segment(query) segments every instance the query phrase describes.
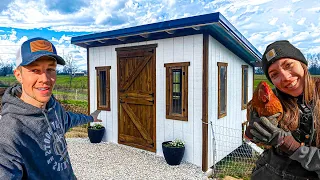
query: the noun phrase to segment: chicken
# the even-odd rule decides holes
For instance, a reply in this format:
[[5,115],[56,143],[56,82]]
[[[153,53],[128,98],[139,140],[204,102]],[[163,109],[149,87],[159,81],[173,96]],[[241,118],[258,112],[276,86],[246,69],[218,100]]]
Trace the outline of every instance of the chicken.
[[250,119],[251,111],[253,111],[257,112],[258,117],[264,116],[267,117],[273,115],[277,113],[281,113],[278,117],[275,122],[271,122],[272,124],[277,125],[282,118],[283,114],[283,108],[280,101],[266,82],[262,81],[258,84],[258,85],[253,94],[252,100],[248,102],[247,109],[247,121],[245,122],[246,126],[246,130],[244,135],[246,139],[252,140],[252,136],[250,132],[250,128],[249,124]]

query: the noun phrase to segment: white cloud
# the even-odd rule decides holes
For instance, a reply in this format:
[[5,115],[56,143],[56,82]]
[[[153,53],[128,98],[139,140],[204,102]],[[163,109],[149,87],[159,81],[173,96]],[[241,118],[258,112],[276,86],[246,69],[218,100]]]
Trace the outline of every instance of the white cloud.
[[306,52],[306,53],[315,54],[320,53],[320,46],[318,46],[309,48],[308,49]]
[[176,2],[175,0],[164,0],[165,3],[170,7],[174,6]]
[[[293,0],[289,1],[267,0],[215,0],[209,2],[202,0],[179,1],[175,0],[93,0],[89,2],[87,6],[68,14],[64,14],[56,10],[48,9],[43,0],[35,0],[31,1],[19,0],[15,0],[10,3],[7,9],[5,8],[0,14],[0,27],[9,27],[3,31],[0,29],[0,43],[5,40],[16,45],[23,38],[20,30],[16,32],[10,31],[12,28],[31,29],[43,28],[59,32],[50,40],[57,44],[58,52],[72,52],[76,47],[68,45],[70,38],[64,31],[71,32],[89,32],[91,33],[112,30],[180,18],[216,12],[220,12],[260,51],[264,51],[266,45],[272,41],[283,39],[288,39],[294,41],[299,46],[307,49],[308,46],[313,47],[320,47],[319,36],[320,38],[320,9],[318,1],[310,0]],[[80,52],[81,56],[86,57],[85,49],[81,48]],[[314,52],[318,48],[313,48]]]
[[312,42],[315,43],[320,43],[320,38],[316,39]]
[[274,17],[276,18],[272,18],[269,22],[270,25],[275,25],[278,20],[278,18]]
[[282,24],[280,28],[282,30],[283,30],[282,34],[284,38],[288,38],[292,36],[294,32],[293,28],[290,26],[285,25],[287,24]]
[[314,7],[306,9],[307,11],[314,12],[320,12],[320,6],[318,7]]
[[302,18],[296,23],[299,25],[303,25],[305,23],[306,19],[305,17],[303,18]]
[[309,32],[301,32],[299,33],[292,38],[293,43],[294,42],[297,42],[305,40],[309,37],[309,34],[310,36]]
[[281,32],[273,32],[263,38],[264,42],[268,42],[275,41],[279,39],[280,39],[281,35]]

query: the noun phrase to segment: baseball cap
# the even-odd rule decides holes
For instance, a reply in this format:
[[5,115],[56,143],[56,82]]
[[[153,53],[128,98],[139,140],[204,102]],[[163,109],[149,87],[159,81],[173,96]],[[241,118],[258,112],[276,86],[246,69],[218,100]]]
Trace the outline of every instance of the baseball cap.
[[25,66],[33,62],[39,58],[44,56],[48,56],[54,58],[57,62],[57,64],[64,65],[65,65],[65,62],[63,58],[58,55],[55,47],[51,42],[46,39],[38,37],[27,40],[23,43],[17,53],[16,62],[16,66]]

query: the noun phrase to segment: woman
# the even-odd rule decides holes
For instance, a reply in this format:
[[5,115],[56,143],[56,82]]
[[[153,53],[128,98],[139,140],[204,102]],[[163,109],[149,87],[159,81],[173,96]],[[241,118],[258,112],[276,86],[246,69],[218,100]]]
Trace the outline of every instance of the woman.
[[270,118],[274,118],[278,115],[270,116],[269,118],[263,117],[252,117],[252,126],[250,132],[253,136],[254,142],[273,146],[272,148],[265,150],[261,157],[257,160],[256,165],[252,173],[251,179],[257,179],[261,180],[266,179],[270,180],[285,179],[319,179],[320,175],[320,130],[319,126],[320,118],[319,98],[320,88],[320,83],[315,79],[310,76],[307,66],[307,61],[299,49],[295,47],[287,41],[277,41],[268,45],[262,59],[262,66],[266,76],[275,86],[275,91],[283,106],[284,110],[284,114],[283,118],[280,122],[278,127],[269,122]]

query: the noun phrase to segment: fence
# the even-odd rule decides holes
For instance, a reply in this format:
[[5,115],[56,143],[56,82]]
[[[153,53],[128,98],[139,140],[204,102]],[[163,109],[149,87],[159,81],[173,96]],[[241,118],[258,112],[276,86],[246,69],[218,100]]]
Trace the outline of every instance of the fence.
[[[215,165],[211,167],[213,171],[213,178],[222,178],[226,176],[230,176],[238,178],[246,179],[250,179],[251,172],[254,167],[255,163],[259,156],[263,151],[261,148],[250,142],[242,138],[243,131],[242,129],[238,129],[214,125],[211,126],[212,134],[212,141],[213,161]],[[227,149],[235,149],[231,153],[228,151],[224,151]],[[236,141],[242,139],[242,143]]]
[[69,88],[67,89],[54,89],[53,93],[56,98],[60,100],[74,100],[83,101],[87,101],[88,95],[87,89],[73,89]]

